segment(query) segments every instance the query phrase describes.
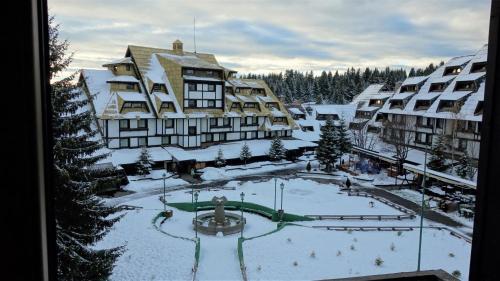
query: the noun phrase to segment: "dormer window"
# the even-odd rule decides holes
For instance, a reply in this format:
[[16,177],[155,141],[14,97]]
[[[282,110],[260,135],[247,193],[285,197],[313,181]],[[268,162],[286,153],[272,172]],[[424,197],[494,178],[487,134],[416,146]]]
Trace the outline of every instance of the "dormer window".
[[258,107],[257,103],[245,103],[244,106],[244,108],[256,108]]
[[225,93],[228,94],[233,94],[233,88],[231,87],[225,87]]
[[450,66],[452,67],[447,67],[444,71],[444,72],[443,76],[452,75],[457,75],[462,71],[462,67],[460,66]]
[[449,100],[441,100],[438,106],[438,112],[449,112],[458,113],[460,110],[461,106],[461,102],[457,101]]
[[126,68],[127,71],[131,71],[131,66],[132,65],[128,64],[127,63]]
[[369,103],[369,106],[375,106],[379,107],[383,105],[384,101],[383,103],[383,100],[379,99],[371,99]]
[[269,102],[265,104],[265,107],[269,109],[273,109],[274,108],[279,110],[279,104],[276,102]]
[[233,102],[235,103],[232,103],[231,108],[232,109],[241,109],[241,104],[237,102]]
[[430,107],[431,103],[431,101],[429,100],[417,100],[415,104],[414,110],[418,111],[421,110],[426,110]]
[[253,94],[257,94],[261,95],[264,94],[264,89],[252,89],[251,92]]
[[235,92],[238,93],[240,93],[240,88],[236,88]]
[[442,92],[444,91],[446,87],[445,83],[432,83],[430,87],[429,92]]
[[400,93],[409,92],[416,92],[417,90],[417,85],[405,85],[401,87]]
[[173,104],[170,102],[162,102],[160,109],[160,110],[164,110],[168,109],[173,108]]
[[131,109],[140,111],[144,111],[149,112],[149,110],[145,102],[124,102],[122,107],[122,111],[124,109]]
[[192,69],[186,69],[185,72],[185,74],[189,75],[193,75],[194,74],[194,70]]
[[213,71],[206,71],[206,75],[209,76],[213,76],[214,72],[213,74]]
[[485,72],[486,72],[487,62],[475,62],[477,63],[473,63],[471,68],[470,73]]
[[126,84],[126,89],[131,90],[135,89],[134,88],[134,85],[132,84]]
[[287,119],[284,117],[274,117],[273,122],[276,123],[286,123]]
[[454,91],[474,91],[476,90],[476,86],[474,81],[458,81],[455,86]]
[[402,100],[391,100],[390,103],[390,109],[404,109],[404,101]]

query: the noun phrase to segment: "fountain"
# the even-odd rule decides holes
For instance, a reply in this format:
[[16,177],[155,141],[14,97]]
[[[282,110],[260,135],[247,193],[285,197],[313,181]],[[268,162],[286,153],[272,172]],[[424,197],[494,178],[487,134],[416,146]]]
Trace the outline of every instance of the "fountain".
[[242,231],[246,223],[246,219],[241,216],[237,214],[231,213],[226,213],[224,209],[224,205],[227,201],[225,196],[220,197],[214,196],[212,202],[215,206],[214,212],[207,213],[199,215],[197,219],[193,219],[193,228],[197,228],[199,232],[209,235],[217,235],[217,233],[221,232],[225,235],[233,234]]

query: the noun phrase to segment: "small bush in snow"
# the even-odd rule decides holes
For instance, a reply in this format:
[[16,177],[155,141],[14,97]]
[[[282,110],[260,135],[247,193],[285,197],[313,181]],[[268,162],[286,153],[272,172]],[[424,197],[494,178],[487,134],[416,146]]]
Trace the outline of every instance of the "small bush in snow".
[[350,249],[354,251],[355,250],[355,246],[353,244],[352,246],[351,244]]
[[341,256],[342,252],[339,250],[338,250],[336,255],[339,256]]
[[395,251],[395,247],[394,243],[391,243],[390,248],[391,251]]
[[450,252],[448,255],[450,257],[455,257],[455,255],[454,254]]
[[287,242],[290,243],[292,242],[291,238],[287,238]]
[[397,236],[401,236],[402,235],[402,231],[398,231],[397,234]]
[[294,266],[298,266],[298,262],[296,261],[294,261],[293,264]]
[[313,251],[310,253],[310,257],[312,258],[315,258],[316,256],[315,251]]
[[385,262],[381,259],[383,258],[377,257],[375,260],[375,264],[376,266],[380,266]]
[[348,234],[352,234],[352,229],[350,229],[348,230],[347,231]]
[[358,241],[357,238],[354,238],[353,241],[356,242]]
[[261,271],[262,267],[259,265],[258,264],[257,270],[260,271]]
[[460,278],[461,276],[461,272],[459,270],[455,270],[452,272],[452,276],[456,278]]

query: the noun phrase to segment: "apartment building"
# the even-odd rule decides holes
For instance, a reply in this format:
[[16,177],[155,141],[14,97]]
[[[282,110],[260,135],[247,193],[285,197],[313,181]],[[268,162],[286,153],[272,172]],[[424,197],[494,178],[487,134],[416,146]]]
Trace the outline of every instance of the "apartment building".
[[131,45],[127,47],[125,57],[105,64],[103,70],[83,69],[79,79],[79,85],[91,101],[91,107],[103,138],[111,149],[140,147],[145,146],[166,146],[173,145],[185,148],[204,147],[216,143],[241,140],[270,138],[274,136],[291,137],[293,129],[298,128],[287,110],[263,80],[249,79],[239,79],[235,77],[236,71],[228,69],[220,65],[213,54],[196,53],[184,51],[182,41],[176,40],[172,46],[172,50]]

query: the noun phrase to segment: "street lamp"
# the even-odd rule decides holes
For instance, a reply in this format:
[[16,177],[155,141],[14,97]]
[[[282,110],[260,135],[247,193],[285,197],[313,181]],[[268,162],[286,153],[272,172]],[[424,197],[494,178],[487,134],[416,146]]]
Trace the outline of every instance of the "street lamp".
[[195,205],[195,238],[197,238],[197,228],[198,224],[197,217],[197,207],[198,197],[199,195],[197,191],[194,195]]
[[163,197],[164,213],[166,210],[166,187],[165,183],[166,177],[166,173],[163,173]]
[[244,225],[243,208],[244,196],[245,196],[244,192],[241,192],[240,196],[241,200],[241,208],[240,206],[241,212],[241,220],[243,225],[242,225],[241,229],[241,233],[240,237],[243,238],[243,231]]
[[277,184],[277,180],[275,177],[274,182],[275,182],[274,189],[274,211],[276,211],[276,194],[277,196],[276,191]]
[[281,192],[281,208],[279,209],[283,210],[283,194],[284,186],[285,186],[283,182],[280,184]]
[[195,198],[193,198],[194,196],[194,188],[193,184],[191,184],[192,192],[192,205],[194,201],[193,199]]
[[[428,147],[427,145],[425,150],[424,157],[424,167],[422,185],[422,194],[421,203],[420,224],[419,241],[418,256],[418,260],[417,271],[420,271],[421,259],[422,238],[423,232],[423,221],[424,217],[425,197],[425,190],[426,180],[427,160]],[[430,144],[432,147],[432,140],[431,138],[431,144]]]

